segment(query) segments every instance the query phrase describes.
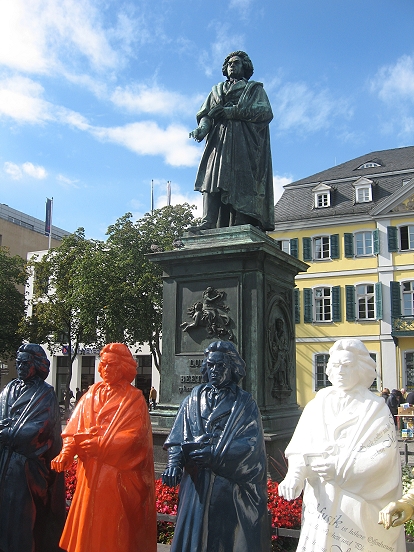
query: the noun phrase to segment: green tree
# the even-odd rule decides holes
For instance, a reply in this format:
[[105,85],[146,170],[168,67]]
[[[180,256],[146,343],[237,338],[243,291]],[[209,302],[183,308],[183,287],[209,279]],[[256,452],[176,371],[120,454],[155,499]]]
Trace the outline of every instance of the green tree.
[[[85,239],[84,231],[82,227],[74,233],[64,238],[60,246],[49,251],[42,258],[33,260],[34,282],[31,316],[27,318],[25,325],[25,335],[31,342],[46,343],[52,353],[67,346],[69,368],[65,386],[65,407],[69,406],[69,393],[72,374],[72,366],[81,345],[95,344],[99,340],[97,335],[98,325],[100,295],[103,290],[99,285],[102,279],[103,267],[97,261],[105,248],[103,242]],[[90,294],[92,289],[96,295]]]
[[105,329],[102,333],[116,341],[122,341],[129,345],[148,343],[156,366],[159,370],[161,356],[160,343],[162,327],[162,269],[150,261],[147,255],[155,250],[167,251],[174,249],[174,243],[179,241],[184,231],[195,222],[190,205],[184,205],[168,206],[145,215],[134,224],[130,212],[123,216],[113,225],[108,228],[106,245],[110,266],[114,269],[108,275],[107,299],[105,303]]
[[6,360],[15,356],[18,347],[21,345],[22,337],[20,330],[20,325],[25,313],[25,306],[24,287],[19,290],[17,286],[25,286],[28,276],[26,265],[26,261],[19,256],[11,256],[6,247],[0,247],[0,358]]

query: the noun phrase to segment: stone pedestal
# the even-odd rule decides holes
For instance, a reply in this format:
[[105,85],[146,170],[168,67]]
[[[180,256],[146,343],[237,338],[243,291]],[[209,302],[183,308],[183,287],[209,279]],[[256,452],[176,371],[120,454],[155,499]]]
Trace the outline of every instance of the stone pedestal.
[[[289,441],[300,414],[296,399],[294,296],[294,279],[297,273],[308,269],[306,264],[286,254],[276,247],[274,240],[250,225],[204,231],[198,235],[186,233],[182,239],[183,247],[174,251],[151,254],[149,258],[163,268],[163,350],[161,372],[160,403],[151,415],[156,449],[165,437],[166,430],[172,426],[179,404],[195,385],[201,383],[200,368],[204,349],[214,340],[233,340],[246,364],[246,376],[241,385],[253,395],[261,411],[267,449],[270,456],[277,457]],[[163,462],[162,451],[155,452],[156,460]]]

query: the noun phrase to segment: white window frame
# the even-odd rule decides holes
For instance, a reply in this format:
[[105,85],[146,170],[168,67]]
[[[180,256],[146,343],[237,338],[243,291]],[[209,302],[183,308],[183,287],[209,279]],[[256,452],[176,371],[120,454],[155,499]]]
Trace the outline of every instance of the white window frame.
[[[313,288],[312,299],[313,297],[313,320],[318,323],[325,322],[332,322],[333,318],[332,290],[332,286],[317,286]],[[319,290],[323,290],[323,292],[318,298],[317,294]]]
[[[357,321],[371,321],[376,320],[376,305],[375,288],[375,284],[371,282],[355,284],[356,317]],[[360,301],[363,301],[365,305],[365,316],[360,316]],[[361,287],[365,287],[364,293],[359,293],[358,288]],[[372,292],[368,292],[367,287],[372,286]],[[373,310],[368,308],[370,303],[373,307]],[[371,312],[374,316],[366,316]]]
[[[316,236],[312,238],[312,252],[313,260],[318,261],[331,260],[331,239],[330,235],[319,235],[321,236]],[[328,255],[317,256],[317,241],[320,240],[321,244],[320,251],[322,255],[326,251]],[[327,239],[327,248],[326,245],[326,241]]]
[[[410,251],[414,250],[414,225],[412,224],[404,224],[399,226],[398,227],[398,231],[399,247],[400,251]],[[402,246],[402,242],[401,235],[402,228],[407,228],[408,248],[403,250]]]
[[320,192],[315,194],[315,208],[322,208],[329,207],[330,205],[330,193],[325,191],[326,192]]
[[369,186],[359,186],[355,188],[356,199],[356,203],[364,203],[371,202],[372,200],[372,189],[371,185],[367,185]]
[[[410,317],[414,317],[414,280],[406,280],[401,282],[401,298],[402,316]],[[404,291],[404,287],[408,284],[410,285],[410,289]],[[411,303],[410,308],[406,308],[409,302]],[[409,300],[405,299],[409,296]]]
[[277,247],[278,247],[284,252],[290,254],[290,239],[277,239],[275,240]]
[[[354,233],[354,245],[355,257],[359,257],[374,256],[374,247],[373,230],[362,230]],[[358,251],[358,237],[362,235],[362,253]],[[366,238],[369,233],[370,237],[370,241],[371,251],[367,250],[367,240]]]

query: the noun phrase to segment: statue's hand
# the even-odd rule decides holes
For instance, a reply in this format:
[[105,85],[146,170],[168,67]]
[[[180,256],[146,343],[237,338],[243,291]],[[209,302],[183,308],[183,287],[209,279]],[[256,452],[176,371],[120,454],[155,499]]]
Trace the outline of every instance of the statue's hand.
[[198,127],[189,133],[189,137],[194,139],[195,141],[200,142],[201,142],[208,133],[208,128],[200,127]]
[[335,459],[329,459],[329,458],[323,461],[313,463],[311,467],[313,471],[317,473],[319,477],[320,477],[326,481],[334,480],[336,474],[336,470]]
[[54,471],[58,472],[62,472],[66,470],[71,466],[73,459],[71,456],[62,452],[51,461],[51,467]]
[[208,116],[212,119],[218,120],[220,118],[224,115],[224,107],[221,105],[217,105],[209,111]]
[[209,444],[199,449],[189,452],[189,456],[194,463],[201,467],[210,467],[212,463],[213,455],[212,448]]
[[400,500],[395,502],[391,502],[383,509],[379,513],[379,518],[378,523],[383,525],[385,529],[389,529],[391,526],[394,527],[399,526],[406,522],[413,516],[414,512],[414,507],[410,504]]
[[283,481],[279,484],[278,489],[278,494],[287,500],[293,500],[297,498],[303,490],[304,482],[293,477],[288,474]]
[[79,455],[82,460],[86,457],[92,456],[93,457],[97,457],[99,453],[100,448],[99,443],[99,437],[95,436],[90,438],[83,441],[77,445],[77,450]]
[[182,476],[182,469],[178,466],[168,466],[165,470],[162,475],[162,482],[166,485],[170,487],[174,487],[178,485],[180,483]]

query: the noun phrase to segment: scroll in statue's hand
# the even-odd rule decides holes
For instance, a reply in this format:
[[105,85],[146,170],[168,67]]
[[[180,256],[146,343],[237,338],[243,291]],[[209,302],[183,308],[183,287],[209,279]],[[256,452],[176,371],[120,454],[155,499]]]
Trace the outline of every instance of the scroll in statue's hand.
[[378,523],[383,525],[387,530],[391,527],[396,527],[401,525],[407,521],[413,516],[414,512],[414,507],[410,504],[400,500],[395,502],[391,502],[383,509],[379,513],[379,518]]
[[334,480],[336,473],[336,468],[335,461],[328,459],[312,463],[311,467],[314,472],[320,477],[326,481]]
[[97,457],[99,453],[99,436],[93,436],[92,438],[86,439],[81,442],[77,443],[77,449],[79,457],[83,460],[90,456]]

